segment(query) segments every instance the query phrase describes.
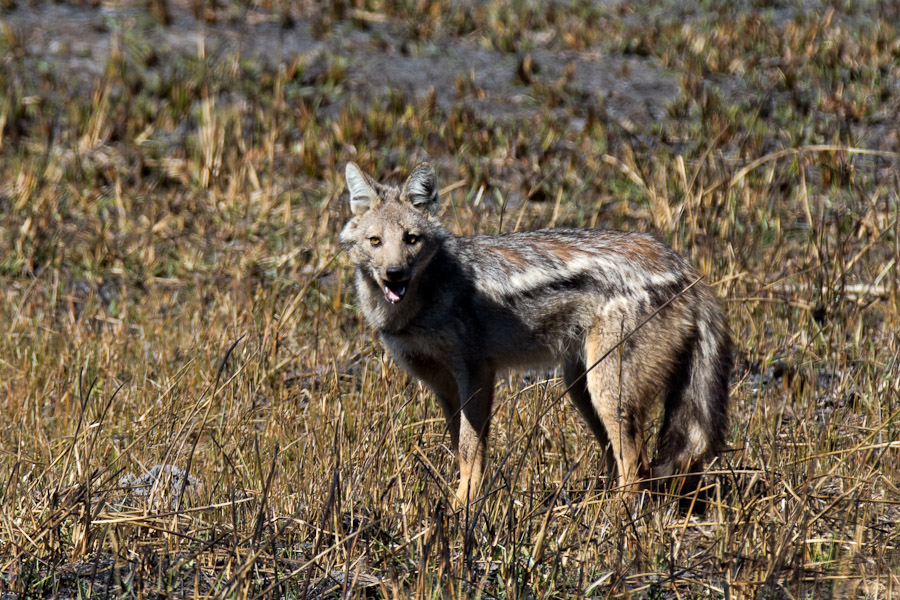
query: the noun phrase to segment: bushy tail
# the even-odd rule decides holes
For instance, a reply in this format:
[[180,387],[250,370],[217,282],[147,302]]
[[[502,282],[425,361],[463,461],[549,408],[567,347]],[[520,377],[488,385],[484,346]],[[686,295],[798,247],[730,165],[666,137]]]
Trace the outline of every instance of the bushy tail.
[[733,362],[731,341],[723,315],[715,309],[701,310],[697,316],[696,333],[690,341],[674,371],[666,393],[663,424],[652,473],[655,478],[695,472],[701,468],[704,461],[713,457],[724,447],[728,423],[728,386]]

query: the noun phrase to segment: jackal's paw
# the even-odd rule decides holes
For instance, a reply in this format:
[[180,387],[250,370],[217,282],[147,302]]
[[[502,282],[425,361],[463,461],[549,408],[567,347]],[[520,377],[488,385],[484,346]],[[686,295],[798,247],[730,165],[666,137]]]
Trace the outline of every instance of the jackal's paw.
[[460,510],[466,508],[466,506],[474,501],[476,492],[474,488],[469,485],[469,481],[463,479],[460,483],[455,495],[452,499],[452,508],[455,510]]

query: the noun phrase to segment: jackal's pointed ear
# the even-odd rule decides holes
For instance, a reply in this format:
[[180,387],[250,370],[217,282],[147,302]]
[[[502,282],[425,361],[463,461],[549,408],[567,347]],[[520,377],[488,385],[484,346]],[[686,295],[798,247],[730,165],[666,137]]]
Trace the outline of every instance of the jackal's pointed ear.
[[352,162],[346,164],[345,177],[350,195],[350,204],[352,215],[359,215],[365,212],[374,204],[378,197],[376,192],[370,183],[367,177],[362,171],[359,166]]
[[425,162],[416,166],[405,184],[405,195],[407,199],[416,209],[435,212],[438,205],[438,192],[435,171],[429,163]]

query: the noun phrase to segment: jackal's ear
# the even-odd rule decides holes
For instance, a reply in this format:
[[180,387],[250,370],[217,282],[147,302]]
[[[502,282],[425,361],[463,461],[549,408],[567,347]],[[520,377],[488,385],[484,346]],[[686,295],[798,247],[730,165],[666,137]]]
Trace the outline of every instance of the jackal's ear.
[[350,204],[352,215],[359,215],[365,212],[374,204],[378,197],[376,192],[370,183],[367,177],[362,171],[359,166],[352,162],[346,164],[345,177],[350,195]]
[[414,207],[418,209],[432,212],[436,211],[438,203],[438,194],[435,171],[429,163],[423,162],[416,166],[405,184],[405,195],[407,199]]

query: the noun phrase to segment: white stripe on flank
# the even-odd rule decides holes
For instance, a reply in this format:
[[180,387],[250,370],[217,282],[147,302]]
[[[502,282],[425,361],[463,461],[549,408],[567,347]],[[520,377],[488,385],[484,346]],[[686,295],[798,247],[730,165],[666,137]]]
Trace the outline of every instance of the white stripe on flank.
[[624,259],[619,255],[584,254],[567,262],[564,267],[554,268],[535,266],[520,272],[516,272],[506,278],[499,278],[482,271],[475,271],[478,287],[487,294],[496,299],[506,296],[515,295],[540,288],[561,280],[568,279],[586,273],[602,273],[612,280],[619,279],[625,287],[646,288],[668,285],[680,278],[682,274],[674,271],[650,272],[635,267],[633,262]]

